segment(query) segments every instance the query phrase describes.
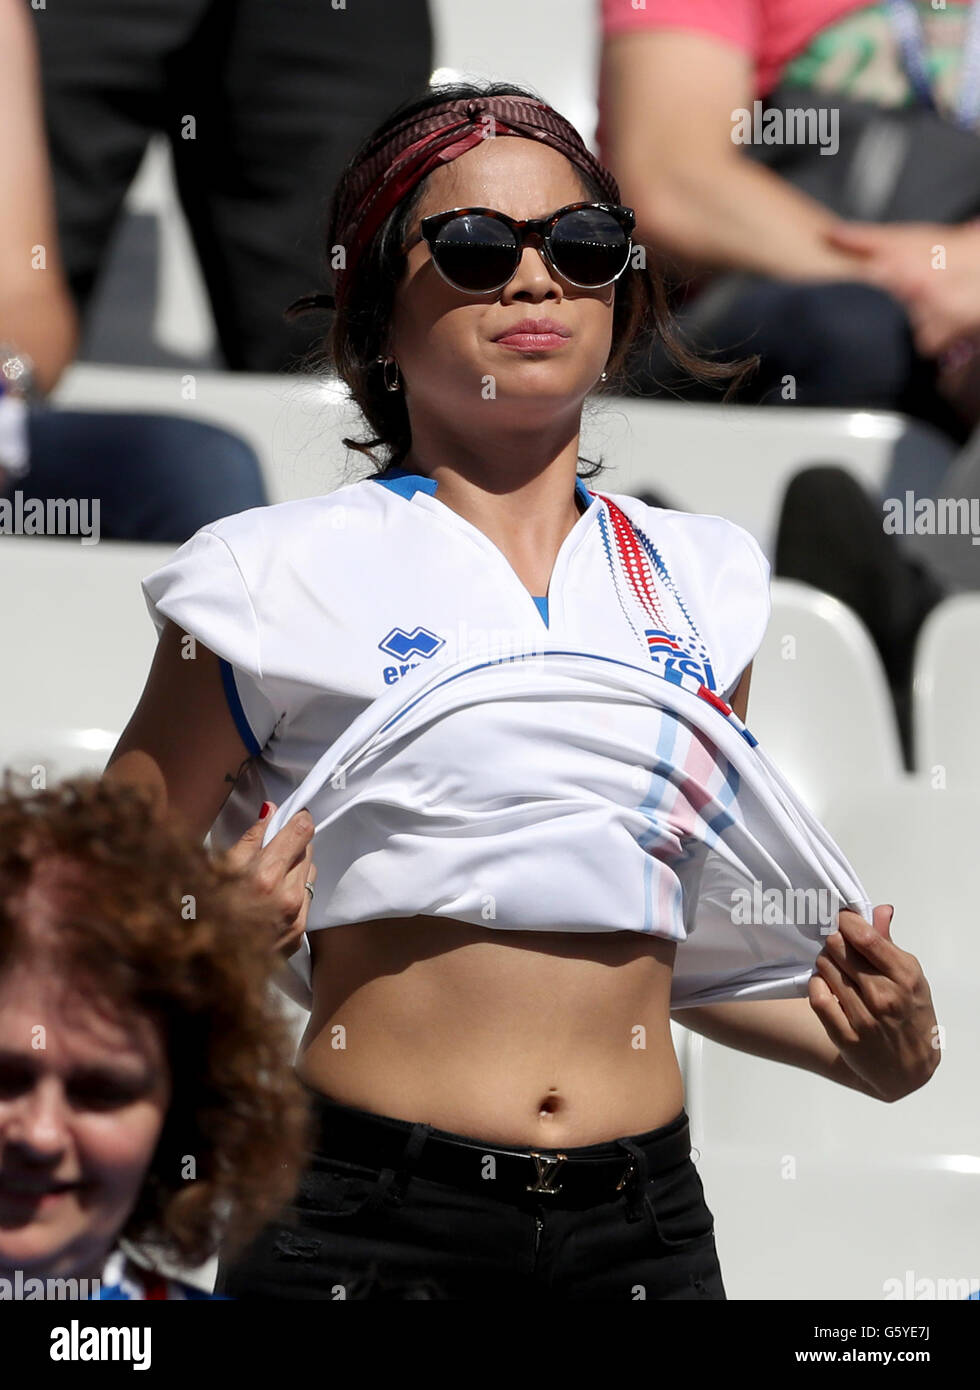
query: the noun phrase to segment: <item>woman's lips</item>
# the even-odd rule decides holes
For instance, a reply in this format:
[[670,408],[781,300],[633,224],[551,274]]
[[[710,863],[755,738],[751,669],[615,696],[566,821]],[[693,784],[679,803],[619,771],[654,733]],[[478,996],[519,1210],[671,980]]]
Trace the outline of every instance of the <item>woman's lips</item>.
[[569,342],[569,338],[553,332],[537,333],[519,332],[495,339],[499,345],[525,351],[532,351],[549,350],[562,347]]
[[80,1183],[64,1183],[37,1187],[12,1181],[8,1182],[0,1180],[0,1203],[8,1203],[25,1209],[50,1206],[59,1199],[78,1190]]
[[547,351],[559,348],[571,338],[571,330],[559,320],[543,316],[528,316],[521,320],[515,321],[493,340],[501,345],[521,351]]

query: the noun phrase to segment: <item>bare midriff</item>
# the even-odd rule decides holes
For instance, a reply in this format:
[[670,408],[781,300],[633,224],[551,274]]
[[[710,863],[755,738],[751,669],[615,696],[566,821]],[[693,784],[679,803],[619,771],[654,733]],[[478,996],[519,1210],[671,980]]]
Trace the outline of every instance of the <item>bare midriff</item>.
[[342,1104],[501,1144],[554,1147],[587,1145],[645,1132],[674,1120],[684,1105],[683,1084],[670,1033],[670,994],[675,942],[640,932],[566,933],[487,929],[445,918],[415,916],[354,924],[311,932],[314,1006],[296,1067],[307,1086]]

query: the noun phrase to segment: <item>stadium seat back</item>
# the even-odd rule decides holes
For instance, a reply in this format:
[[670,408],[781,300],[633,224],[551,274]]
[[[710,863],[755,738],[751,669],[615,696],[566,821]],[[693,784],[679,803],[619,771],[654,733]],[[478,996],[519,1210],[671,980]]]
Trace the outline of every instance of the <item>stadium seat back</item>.
[[837,599],[801,582],[777,578],[772,581],[772,616],[759,652],[754,660],[746,724],[818,819],[831,799],[860,781],[887,784],[900,780],[904,770],[900,741],[890,692],[878,651],[860,619]]
[[166,561],[175,547],[104,541],[88,546],[60,538],[0,537],[0,588],[7,597],[0,611],[0,648],[4,653],[4,674],[0,689],[0,759],[22,768],[45,756],[60,775],[101,766],[138,703],[154,654],[157,637],[140,588],[140,580]]
[[928,616],[919,633],[915,652],[913,678],[913,735],[915,767],[933,783],[947,788],[980,792],[980,594],[959,594],[942,601]]

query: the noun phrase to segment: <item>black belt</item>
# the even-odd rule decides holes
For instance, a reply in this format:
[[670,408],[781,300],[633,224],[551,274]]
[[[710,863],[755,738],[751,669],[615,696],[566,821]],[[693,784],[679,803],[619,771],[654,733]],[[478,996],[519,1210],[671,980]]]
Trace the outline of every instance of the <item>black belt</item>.
[[654,1131],[599,1145],[576,1148],[507,1147],[451,1136],[422,1123],[416,1124],[338,1104],[313,1091],[317,1148],[328,1162],[332,1158],[377,1171],[410,1174],[513,1203],[523,1199],[561,1207],[613,1200],[633,1182],[648,1180],[691,1159],[689,1118],[683,1109],[674,1120]]

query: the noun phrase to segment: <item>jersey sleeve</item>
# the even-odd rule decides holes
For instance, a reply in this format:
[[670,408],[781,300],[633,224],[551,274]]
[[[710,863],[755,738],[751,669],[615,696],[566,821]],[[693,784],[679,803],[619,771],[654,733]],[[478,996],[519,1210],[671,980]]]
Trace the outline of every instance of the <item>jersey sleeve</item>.
[[724,617],[725,631],[719,634],[719,645],[724,654],[724,665],[719,677],[719,692],[726,700],[734,690],[744,670],[755,657],[763,641],[771,615],[771,565],[754,536],[736,523],[726,522],[730,541],[719,574],[719,584],[725,603],[718,605]]
[[254,756],[263,750],[280,716],[281,694],[263,672],[261,632],[244,575],[227,540],[205,527],[183,544],[166,564],[141,581],[149,612],[159,634],[168,618],[218,656],[227,704],[247,748]]

